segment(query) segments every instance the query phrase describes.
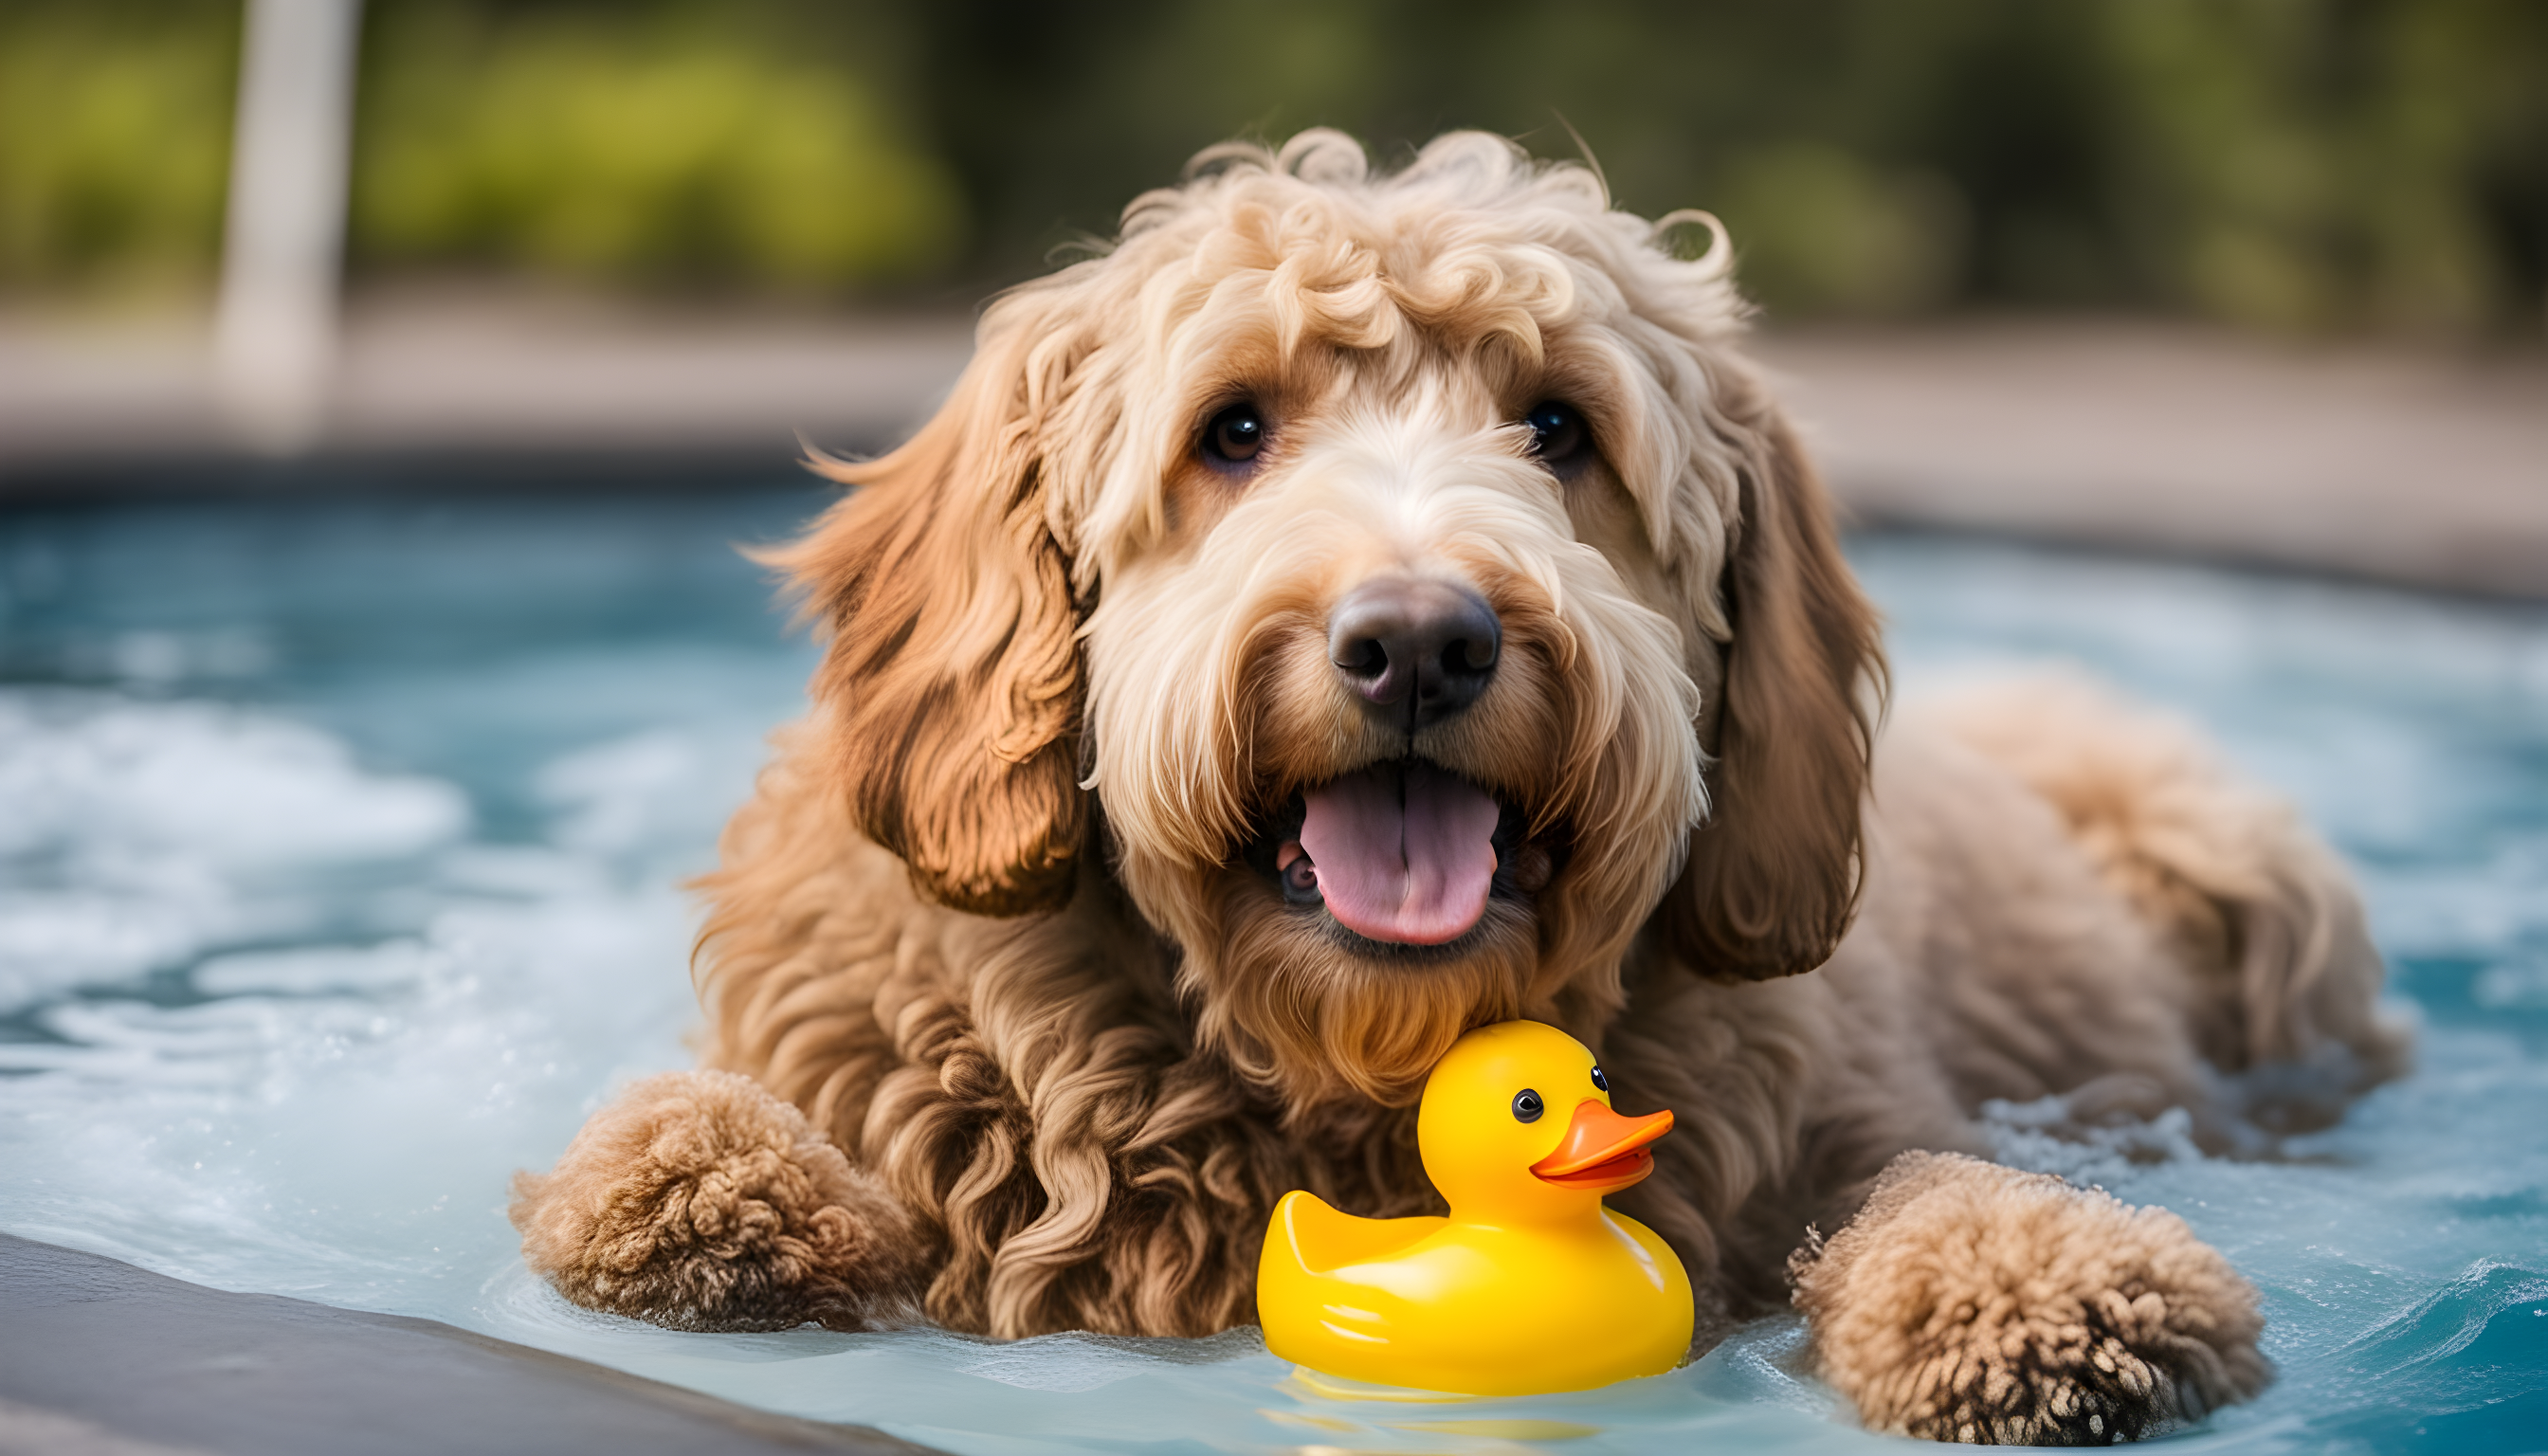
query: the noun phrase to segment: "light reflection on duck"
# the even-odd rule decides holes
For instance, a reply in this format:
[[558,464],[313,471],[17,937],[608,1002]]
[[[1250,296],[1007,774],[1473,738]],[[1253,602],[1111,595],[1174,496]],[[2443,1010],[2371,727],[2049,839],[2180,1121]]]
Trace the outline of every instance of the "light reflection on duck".
[[1673,1127],[1670,1111],[1632,1119],[1612,1111],[1605,1077],[1589,1049],[1561,1031],[1533,1022],[1508,1022],[1474,1031],[1457,1042],[1428,1077],[1418,1115],[1418,1145],[1426,1172],[1451,1209],[1450,1216],[1372,1220],[1343,1215],[1305,1190],[1286,1194],[1273,1213],[1259,1267],[1257,1301],[1266,1343],[1274,1354],[1316,1371],[1352,1380],[1467,1395],[1513,1396],[1580,1390],[1670,1370],[1686,1355],[1694,1320],[1690,1282],[1677,1257],[1649,1228],[1602,1206],[1601,1197],[1633,1185],[1653,1170],[1649,1145]]

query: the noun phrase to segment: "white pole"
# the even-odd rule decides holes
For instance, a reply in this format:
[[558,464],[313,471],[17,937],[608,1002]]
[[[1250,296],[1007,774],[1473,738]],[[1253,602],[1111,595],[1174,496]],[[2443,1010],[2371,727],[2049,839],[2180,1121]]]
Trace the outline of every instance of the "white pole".
[[323,424],[336,346],[338,288],[344,223],[353,72],[361,0],[247,0],[222,280],[215,338],[216,385],[228,418],[253,446],[287,454],[314,444]]

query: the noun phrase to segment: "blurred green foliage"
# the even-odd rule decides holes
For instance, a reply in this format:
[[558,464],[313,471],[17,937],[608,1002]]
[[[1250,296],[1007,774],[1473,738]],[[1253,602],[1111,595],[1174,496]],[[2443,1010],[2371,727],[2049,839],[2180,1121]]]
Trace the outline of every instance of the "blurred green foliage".
[[[962,296],[1039,270],[1054,244],[1110,229],[1120,205],[1213,140],[1329,123],[1355,131],[1391,158],[1445,127],[1486,126],[1555,155],[1589,144],[1627,208],[1712,207],[1733,228],[1749,285],[1778,317],[1910,315],[1954,307],[2164,308],[2282,330],[2373,329],[2538,338],[2548,320],[2548,6],[2533,0],[1112,0],[1075,6],[951,0],[371,0],[366,21],[350,249],[357,270],[510,269],[645,284]],[[0,14],[0,284],[24,288],[207,271],[217,229],[234,8],[192,0],[13,0]]]
[[149,298],[197,284],[219,246],[235,60],[236,6],[215,2],[137,8],[117,6],[0,7],[0,286],[64,288]]
[[1455,125],[1518,134],[1543,154],[1572,154],[1580,133],[1625,206],[1651,214],[1688,205],[1715,209],[1733,229],[1749,286],[1778,316],[1907,314],[1951,306],[2166,308],[2284,329],[2389,328],[2538,337],[2548,314],[2548,7],[2535,0],[1576,0],[1563,6],[1517,0],[1259,0],[1029,8],[986,0],[943,0],[926,10],[929,125],[977,201],[986,272],[1023,273],[1061,221],[1102,232],[1109,206],[1167,175],[1192,148],[1236,130],[1277,136],[1319,121],[1352,129],[1388,152]]
[[788,287],[837,287],[896,280],[943,269],[961,240],[961,202],[952,172],[897,126],[870,78],[833,56],[800,54],[781,26],[737,8],[569,10],[388,3],[374,6],[359,112],[351,230],[357,261],[368,264],[518,264],[575,276],[650,281],[733,275]]

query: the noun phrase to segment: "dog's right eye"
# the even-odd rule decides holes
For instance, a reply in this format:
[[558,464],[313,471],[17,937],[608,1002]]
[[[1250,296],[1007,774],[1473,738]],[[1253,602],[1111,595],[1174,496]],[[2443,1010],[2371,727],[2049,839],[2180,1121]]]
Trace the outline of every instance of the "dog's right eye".
[[1262,448],[1265,430],[1261,416],[1253,404],[1241,404],[1223,410],[1210,420],[1204,433],[1203,448],[1208,456],[1225,464],[1241,465],[1252,461]]

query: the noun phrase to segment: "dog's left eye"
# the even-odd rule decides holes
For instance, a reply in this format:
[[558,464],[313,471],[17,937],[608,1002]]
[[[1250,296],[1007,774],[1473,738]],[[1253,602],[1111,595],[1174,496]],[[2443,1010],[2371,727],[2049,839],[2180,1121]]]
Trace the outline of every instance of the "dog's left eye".
[[1202,443],[1205,453],[1217,461],[1231,465],[1242,465],[1252,461],[1262,448],[1265,430],[1261,416],[1253,404],[1241,404],[1223,410],[1207,423]]
[[1589,444],[1589,432],[1580,413],[1571,407],[1558,402],[1542,402],[1524,414],[1523,421],[1533,432],[1532,452],[1545,463],[1553,467],[1562,467],[1575,462],[1584,454]]

